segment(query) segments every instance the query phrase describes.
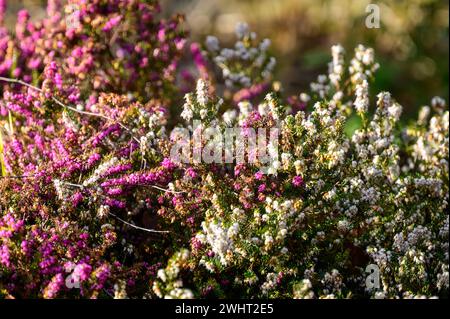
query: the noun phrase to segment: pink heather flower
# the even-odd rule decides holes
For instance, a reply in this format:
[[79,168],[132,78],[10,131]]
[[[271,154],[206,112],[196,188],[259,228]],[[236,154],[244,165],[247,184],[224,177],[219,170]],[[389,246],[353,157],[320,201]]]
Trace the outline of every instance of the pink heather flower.
[[97,282],[94,284],[94,288],[97,289],[102,289],[104,286],[104,284],[111,274],[111,270],[109,265],[105,264],[103,264],[103,265],[97,268],[94,273],[95,273],[95,277],[97,278]]
[[234,175],[237,176],[240,174],[242,169],[244,169],[244,165],[242,164],[237,164],[234,169]]
[[30,244],[29,241],[25,240],[24,239],[21,243],[21,249],[24,254],[28,256],[30,252],[30,246],[29,248]]
[[168,158],[164,158],[164,159],[161,164],[163,167],[169,170],[175,168],[176,165]]
[[256,97],[261,94],[269,88],[269,84],[267,83],[259,83],[261,84],[256,84],[252,86],[249,88],[244,88],[234,94],[233,99],[235,103],[238,103],[244,100],[250,100]]
[[202,248],[202,244],[200,240],[195,237],[194,236],[191,240],[191,244],[193,249],[198,250]]
[[193,57],[194,62],[202,78],[207,79],[208,77],[207,64],[201,52],[200,45],[197,43],[192,43],[190,47],[190,50]]
[[74,207],[77,207],[79,203],[83,200],[83,196],[81,192],[76,192],[72,197],[72,203]]
[[23,9],[19,11],[17,17],[17,24],[22,24],[26,22],[27,22],[30,17],[30,16],[27,10]]
[[303,178],[300,176],[298,175],[293,178],[292,183],[295,187],[299,187],[303,185]]
[[123,194],[124,192],[122,188],[112,188],[107,190],[107,194],[111,196],[118,196]]
[[166,30],[164,26],[163,26],[158,30],[157,37],[160,42],[164,42],[166,38]]
[[55,298],[63,286],[65,281],[64,276],[60,273],[53,277],[51,281],[47,286],[44,291],[44,298],[50,299]]
[[111,30],[116,26],[117,26],[120,21],[121,21],[122,17],[123,16],[119,15],[115,17],[114,17],[107,21],[105,25],[102,29],[105,32],[107,32]]
[[88,159],[87,162],[87,167],[89,168],[101,159],[101,155],[97,153],[92,154]]
[[48,0],[47,5],[47,13],[50,17],[51,16],[58,14],[61,9],[61,1],[59,0]]
[[187,41],[186,40],[186,39],[178,37],[173,41],[175,41],[175,45],[177,49],[181,51],[184,47]]
[[125,164],[121,164],[114,166],[110,167],[104,174],[101,175],[104,177],[115,174],[124,172],[131,169],[132,167],[133,166],[129,163]]
[[126,204],[122,201],[111,199],[107,199],[106,201],[105,199],[105,204],[112,207],[116,207],[122,209],[124,209],[126,206]]
[[84,281],[88,279],[92,271],[92,267],[89,264],[85,263],[81,263],[77,265],[76,265],[73,271],[72,276],[75,280]]
[[0,263],[9,268],[11,264],[10,263],[10,252],[8,247],[6,244],[2,244],[4,245],[0,246]]
[[34,58],[30,60],[27,65],[30,69],[38,69],[41,63],[41,59],[39,58]]
[[197,174],[193,168],[189,167],[187,170],[186,168],[185,175],[191,178],[196,178],[197,176]]
[[15,68],[12,74],[13,74],[13,77],[18,78],[20,77],[22,71],[21,68]]
[[255,177],[255,179],[260,180],[263,178],[263,173],[260,171],[259,171],[254,175]]

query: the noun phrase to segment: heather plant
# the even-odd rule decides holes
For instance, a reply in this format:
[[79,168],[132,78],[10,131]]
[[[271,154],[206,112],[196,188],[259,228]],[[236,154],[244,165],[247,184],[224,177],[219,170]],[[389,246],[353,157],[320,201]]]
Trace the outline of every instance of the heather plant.
[[[176,16],[167,20],[158,18],[160,8],[157,1],[82,1],[72,0],[62,5],[60,0],[50,0],[47,7],[47,17],[35,23],[31,22],[29,13],[25,10],[19,11],[14,35],[10,35],[5,28],[0,26],[0,43],[2,50],[0,57],[0,75],[20,78],[29,83],[40,84],[40,76],[45,66],[54,61],[61,69],[61,81],[68,81],[82,91],[82,98],[87,98],[88,94],[105,91],[123,94],[145,101],[149,98],[170,97],[178,61],[185,42],[184,33],[179,25],[182,21],[182,16]],[[2,8],[6,4],[2,0]]]
[[216,67],[220,70],[222,78],[227,89],[234,91],[235,95],[234,99],[238,101],[251,98],[251,95],[256,95],[272,80],[272,73],[276,64],[276,59],[269,54],[268,50],[271,44],[270,39],[265,39],[259,43],[256,42],[256,33],[250,31],[249,26],[245,23],[241,23],[236,26],[236,32],[237,41],[233,48],[225,48],[221,49],[219,41],[215,36],[207,36],[205,43],[206,52]]
[[[235,29],[236,41],[232,48],[222,48],[219,39],[214,36],[208,36],[205,40],[203,45],[193,42],[190,47],[192,58],[200,77],[210,82],[213,86],[210,90],[220,92],[223,99],[232,102],[237,105],[240,101],[250,101],[262,96],[268,92],[273,83],[273,74],[276,63],[276,59],[270,52],[271,41],[267,38],[259,41],[256,33],[250,30],[249,26],[245,23],[239,23]],[[298,104],[293,99],[291,104]],[[191,73],[188,78],[192,77]]]
[[[20,20],[14,36],[1,29],[2,41],[19,54],[0,55],[0,62],[7,66],[0,75],[3,93],[0,103],[0,159],[2,175],[0,185],[0,296],[10,298],[208,298],[212,297],[285,298],[381,298],[448,297],[448,138],[449,112],[445,101],[437,97],[421,110],[418,120],[405,126],[399,124],[402,107],[387,91],[372,97],[369,88],[378,66],[372,49],[358,46],[349,62],[341,45],[333,46],[329,71],[293,100],[283,96],[282,86],[273,80],[267,39],[255,46],[255,36],[244,23],[237,27],[238,45],[232,59],[222,59],[217,38],[206,39],[207,53],[195,44],[190,47],[202,77],[177,107],[181,120],[170,119],[168,108],[177,102],[176,65],[184,39],[174,22],[155,22],[156,1],[116,1],[70,2],[66,9],[80,8],[79,23],[68,23],[60,15],[57,1],[48,4],[53,17],[37,23]],[[218,154],[212,162],[195,156],[197,148],[203,155],[216,150],[228,130],[234,129],[243,142]],[[380,271],[380,288],[366,287],[366,266],[375,265]],[[104,43],[116,27],[119,46],[128,53],[118,56]],[[263,148],[249,149],[252,132],[267,132]],[[346,129],[348,119],[356,113],[362,124],[352,133]],[[20,57],[20,74],[6,62],[11,56]],[[178,145],[188,149],[181,162],[174,154]],[[49,51],[39,46],[39,38],[57,45]],[[27,67],[31,57],[41,59],[37,68]],[[257,94],[235,94],[263,85]],[[266,151],[272,160],[265,162],[255,152]],[[80,61],[72,59],[78,45],[81,50]],[[22,52],[25,38],[34,45]],[[210,76],[221,67],[223,78]],[[85,71],[72,69],[88,61]],[[250,53],[246,64],[235,61]],[[253,64],[256,57],[263,56],[261,65]],[[199,144],[191,137],[201,135]],[[137,65],[147,58],[149,65]],[[212,70],[210,62],[220,62]],[[170,131],[169,120],[176,124]],[[3,5],[0,1],[0,22]]]

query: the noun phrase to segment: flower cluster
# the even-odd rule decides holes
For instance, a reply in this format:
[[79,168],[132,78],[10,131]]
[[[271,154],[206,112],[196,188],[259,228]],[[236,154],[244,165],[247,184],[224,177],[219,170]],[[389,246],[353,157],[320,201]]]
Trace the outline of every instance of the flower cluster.
[[[0,25],[0,76],[9,76],[22,79],[28,83],[39,84],[41,71],[51,62],[55,62],[60,66],[64,81],[69,82],[79,88],[88,88],[87,93],[108,91],[129,95],[137,99],[146,100],[151,97],[168,97],[174,80],[178,60],[185,43],[184,32],[178,27],[183,17],[177,16],[168,20],[158,19],[159,5],[156,1],[85,1],[71,0],[63,6],[61,0],[49,0],[47,8],[48,17],[35,23],[31,21],[29,13],[24,9],[19,12],[14,36],[8,33],[6,29]],[[3,16],[3,9],[0,9],[0,16]],[[6,4],[2,1],[2,7]]]
[[250,32],[248,25],[244,23],[239,23],[236,28],[236,35],[238,40],[235,44],[234,49],[226,48],[220,49],[219,40],[213,36],[208,36],[205,44],[209,54],[211,55],[215,64],[220,68],[227,87],[243,87],[247,88],[256,83],[269,80],[271,78],[272,72],[276,64],[276,59],[267,53],[271,43],[269,39],[265,39],[257,45],[253,44],[257,36],[254,32]]
[[[273,78],[273,72],[276,65],[276,58],[270,54],[269,49],[271,45],[271,41],[267,38],[258,43],[256,33],[250,31],[249,26],[245,23],[239,23],[236,27],[235,32],[237,40],[233,48],[221,48],[218,38],[214,36],[209,36],[206,38],[203,53],[198,51],[197,55],[204,55],[212,64],[212,71],[219,70],[219,76],[220,82],[224,84],[226,89],[226,96],[229,92],[233,94],[233,99],[236,103],[245,100],[251,99],[266,91]],[[202,66],[206,64],[206,60],[203,60]]]
[[[71,1],[61,9],[58,1],[48,1],[49,18],[32,23],[27,13],[20,12],[14,36],[0,27],[0,75],[2,94],[0,101],[0,297],[17,298],[243,298],[386,298],[449,297],[448,254],[449,111],[445,101],[437,97],[421,110],[417,121],[401,126],[402,106],[387,92],[380,92],[374,101],[368,88],[377,68],[373,50],[359,45],[348,64],[343,46],[333,46],[328,74],[319,76],[309,92],[286,98],[280,84],[272,81],[273,60],[268,53],[268,39],[255,46],[255,36],[244,23],[235,28],[239,40],[234,49],[221,49],[215,37],[206,38],[207,55],[193,44],[194,60],[209,74],[213,73],[205,59],[212,58],[222,71],[223,79],[202,78],[177,111],[183,121],[171,117],[168,108],[177,102],[176,68],[184,41],[177,20],[157,20],[158,4],[154,1]],[[264,146],[272,159],[268,165],[246,148],[248,141],[213,162],[198,161],[188,156],[187,161],[176,162],[171,155],[185,124],[189,133],[196,133],[195,120],[215,129],[211,141],[200,140],[199,147],[216,143],[229,128],[239,128],[244,138],[257,129],[277,130]],[[380,287],[366,287],[367,265],[379,268]],[[352,133],[347,128],[349,116],[359,116],[362,124]],[[218,93],[221,85],[229,86],[233,95]],[[229,155],[232,159],[242,155],[243,161],[220,161]],[[3,19],[4,5],[0,0],[0,24]]]

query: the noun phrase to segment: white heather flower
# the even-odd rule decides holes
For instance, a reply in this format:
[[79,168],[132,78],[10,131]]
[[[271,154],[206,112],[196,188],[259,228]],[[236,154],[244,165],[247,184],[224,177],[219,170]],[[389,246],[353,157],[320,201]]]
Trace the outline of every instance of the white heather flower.
[[83,186],[86,187],[90,185],[95,184],[108,169],[113,166],[117,164],[119,160],[118,159],[117,157],[114,157],[109,160],[99,165],[97,168],[89,178],[83,182]]
[[264,244],[266,247],[267,248],[271,246],[274,241],[274,240],[271,234],[267,232],[264,235]]
[[322,75],[319,75],[317,79],[318,81],[318,83],[322,84],[326,83],[327,79],[326,75],[320,74]]
[[223,120],[227,125],[231,125],[235,120],[237,117],[237,111],[234,109],[230,110],[227,110],[223,115]]
[[269,60],[269,61],[265,69],[268,73],[272,72],[274,69],[276,65],[276,61],[275,57],[271,57]]
[[196,94],[197,100],[200,105],[200,106],[205,107],[208,102],[208,86],[206,82],[204,80],[200,79],[197,82],[196,90]]
[[233,225],[229,227],[227,234],[227,235],[229,238],[233,238],[238,234],[239,230],[239,225],[238,223],[234,223]]
[[432,98],[431,103],[432,107],[436,108],[445,107],[446,103],[444,99],[438,96],[436,96]]
[[427,122],[430,115],[431,111],[429,106],[424,106],[420,109],[418,119],[418,124],[421,125],[425,125]]
[[236,36],[240,39],[244,38],[244,37],[249,35],[249,27],[247,23],[241,22],[237,24],[235,30]]
[[187,289],[183,289],[178,287],[173,289],[168,294],[163,297],[166,299],[193,299],[194,297],[194,296],[191,290]]
[[377,106],[380,108],[378,109],[383,109],[388,108],[391,104],[391,94],[388,92],[380,92],[377,96],[378,100],[377,101]]
[[233,58],[235,54],[234,50],[227,48],[225,48],[221,50],[220,55],[224,58],[222,59],[229,60]]
[[288,233],[287,229],[283,228],[285,229],[281,229],[279,232],[279,234],[283,239],[287,234]]
[[[223,228],[221,222],[203,222],[202,227],[206,237],[206,240],[211,247],[212,251],[219,257],[220,262],[224,265],[228,265],[227,254],[233,252],[234,244],[232,239],[228,235],[228,230]],[[232,227],[231,234],[236,231],[235,226]]]
[[336,92],[333,96],[333,100],[336,101],[341,101],[344,97],[344,93],[341,91]]
[[377,70],[379,66],[375,63],[374,58],[374,51],[370,48],[366,48],[362,45],[358,45],[355,49],[355,57],[351,60],[349,70],[351,77],[353,83],[359,83],[364,80],[371,76]]
[[282,163],[285,168],[287,169],[289,166],[290,162],[292,158],[292,154],[288,153],[282,153],[281,156]]
[[201,119],[205,119],[207,115],[208,111],[205,109],[201,109],[200,112],[200,117]]
[[64,193],[62,185],[62,182],[58,179],[54,179],[53,182],[55,189],[57,193],[58,198],[61,200],[65,199],[64,198]]
[[342,78],[342,76],[344,72],[344,48],[340,45],[334,45],[331,50],[332,52],[332,62],[330,63],[329,78],[332,84],[333,83],[336,87],[339,83],[339,82]]
[[271,43],[270,39],[265,39],[260,43],[260,47],[259,45],[261,51],[268,51],[266,50],[270,47]]
[[156,112],[150,116],[149,117],[148,124],[149,122],[149,127],[150,129],[154,129],[158,126],[166,124],[166,121],[164,112]]
[[238,105],[240,113],[246,116],[250,114],[251,113],[253,108],[251,103],[247,101],[242,101],[238,103]]
[[349,229],[349,224],[348,220],[344,219],[345,220],[340,220],[338,223],[337,227],[339,231],[344,232],[348,231]]
[[398,121],[402,112],[402,107],[398,103],[394,103],[392,106],[388,107],[388,113],[397,121]]
[[108,205],[101,205],[98,210],[97,212],[97,216],[100,218],[104,218],[105,217],[109,214],[110,208]]
[[294,286],[294,290],[293,295],[294,293],[294,298],[299,299],[311,299],[315,296],[313,291],[312,290],[312,284],[310,280],[308,279],[303,279],[302,281]]
[[441,268],[442,268],[442,272],[437,275],[437,282],[436,286],[437,286],[439,290],[446,289],[448,290],[449,286],[449,266],[447,265],[442,265]]
[[185,103],[183,107],[183,110],[180,116],[186,121],[189,122],[193,117],[193,112],[188,103]]
[[164,269],[159,269],[157,273],[157,277],[159,278],[164,282],[166,282],[167,278],[166,273]]
[[206,41],[206,46],[209,51],[215,52],[220,50],[219,41],[216,36],[207,36]]
[[365,79],[361,82],[363,83],[357,84],[356,89],[356,100],[355,98],[354,104],[355,108],[358,113],[363,114],[367,112],[368,110],[369,104],[368,87],[368,83]]
[[275,160],[274,162],[273,160],[272,167],[276,170],[278,170],[279,169],[281,164],[280,161]]
[[309,102],[311,98],[310,97],[309,95],[305,93],[301,93],[299,96],[300,100],[305,103]]

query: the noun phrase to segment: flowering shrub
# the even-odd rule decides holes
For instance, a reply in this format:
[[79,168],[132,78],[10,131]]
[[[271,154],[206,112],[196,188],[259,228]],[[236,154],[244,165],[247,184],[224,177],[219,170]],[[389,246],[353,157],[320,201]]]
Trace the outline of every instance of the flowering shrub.
[[[217,38],[207,37],[204,50],[195,43],[190,47],[201,77],[194,91],[185,95],[185,105],[178,107],[181,119],[169,133],[169,108],[177,102],[176,68],[184,42],[184,34],[178,26],[179,18],[169,21],[157,20],[158,4],[154,1],[122,1],[71,1],[64,7],[78,23],[62,17],[58,1],[49,1],[49,18],[33,24],[26,13],[20,12],[14,36],[0,28],[0,78],[3,94],[0,103],[0,161],[2,169],[0,205],[0,297],[79,298],[182,298],[205,297],[311,298],[374,298],[448,297],[448,190],[449,114],[446,102],[437,97],[421,110],[417,121],[405,126],[399,121],[403,107],[387,92],[380,92],[373,104],[368,87],[378,67],[373,50],[359,45],[348,64],[343,47],[334,45],[328,75],[320,75],[309,91],[294,98],[284,98],[280,84],[271,80],[275,61],[267,52],[269,40],[256,44],[256,36],[243,23],[237,27],[238,42],[234,49],[221,49]],[[243,148],[244,161],[223,161],[227,154],[220,153],[212,162],[195,158],[196,147],[212,151],[222,142],[217,137],[231,128],[239,128],[247,138],[255,129],[269,129],[280,134],[265,144],[271,161],[265,161]],[[380,287],[366,287],[366,266],[374,265],[379,269]],[[195,134],[210,127],[214,129],[213,137],[196,145],[182,133]],[[360,128],[348,135],[347,119],[355,113],[362,119]],[[191,149],[180,162],[172,155],[179,141]],[[0,0],[0,23],[5,9]],[[225,85],[222,98],[218,89]],[[239,157],[236,149],[231,158]]]
[[159,97],[169,95],[174,78],[178,59],[185,42],[184,33],[179,27],[181,16],[174,17],[169,20],[158,20],[159,4],[155,1],[111,1],[97,0],[88,2],[75,0],[68,1],[63,10],[60,0],[49,0],[47,8],[48,17],[36,23],[31,22],[28,12],[24,9],[19,12],[14,36],[9,35],[5,28],[0,28],[0,75],[23,79],[40,85],[40,76],[45,66],[52,62],[57,62],[66,80],[87,94],[105,91],[131,95],[136,98],[146,100],[150,97]]

